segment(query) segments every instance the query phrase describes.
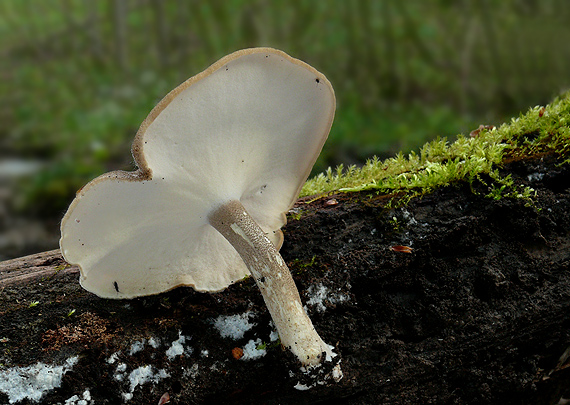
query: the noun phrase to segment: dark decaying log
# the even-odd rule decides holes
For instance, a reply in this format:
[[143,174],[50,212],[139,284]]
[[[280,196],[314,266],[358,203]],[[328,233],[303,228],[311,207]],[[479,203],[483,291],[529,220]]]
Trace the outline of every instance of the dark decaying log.
[[[412,201],[404,208],[386,208],[387,198],[365,193],[334,196],[336,204],[327,204],[327,198],[308,203],[300,201],[286,227],[283,253],[318,333],[342,355],[343,380],[304,391],[293,388],[299,380],[295,359],[275,341],[269,317],[253,279],[244,280],[217,294],[199,293],[184,287],[160,295],[126,301],[102,300],[79,287],[79,269],[66,264],[57,250],[0,263],[0,403],[9,403],[18,395],[1,384],[4,377],[22,386],[34,376],[51,372],[62,377],[57,386],[39,392],[43,404],[63,404],[75,395],[89,403],[156,403],[167,393],[171,404],[202,403],[339,403],[362,404],[452,403],[555,404],[569,393],[570,375],[570,175],[567,169],[546,158],[534,161],[514,163],[504,169],[523,185],[530,185],[538,192],[530,205],[524,199],[486,199],[483,186],[474,194],[468,186],[448,187]],[[33,403],[29,393],[20,403]]]

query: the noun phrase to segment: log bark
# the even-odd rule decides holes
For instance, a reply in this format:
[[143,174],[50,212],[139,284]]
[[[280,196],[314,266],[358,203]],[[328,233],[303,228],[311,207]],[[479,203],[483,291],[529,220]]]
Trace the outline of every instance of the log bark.
[[0,289],[14,285],[31,284],[43,278],[53,276],[57,274],[79,274],[79,269],[75,266],[68,265],[63,258],[59,249],[58,249],[0,262]]

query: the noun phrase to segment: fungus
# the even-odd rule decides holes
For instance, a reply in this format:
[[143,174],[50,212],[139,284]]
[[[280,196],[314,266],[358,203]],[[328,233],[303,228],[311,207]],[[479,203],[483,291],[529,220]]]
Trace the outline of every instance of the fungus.
[[223,58],[170,92],[151,112],[143,122],[134,139],[132,151],[138,170],[131,172],[118,171],[105,174],[93,180],[79,191],[62,221],[60,247],[66,260],[81,267],[80,283],[86,289],[104,298],[130,298],[159,293],[181,286],[190,286],[199,291],[219,291],[251,274],[259,287],[283,344],[291,350],[304,366],[315,366],[335,356],[331,348],[320,338],[304,310],[290,271],[278,251],[283,241],[282,226],[328,135],[334,117],[335,99],[331,83],[314,68],[280,51],[268,48],[255,48],[238,51]]

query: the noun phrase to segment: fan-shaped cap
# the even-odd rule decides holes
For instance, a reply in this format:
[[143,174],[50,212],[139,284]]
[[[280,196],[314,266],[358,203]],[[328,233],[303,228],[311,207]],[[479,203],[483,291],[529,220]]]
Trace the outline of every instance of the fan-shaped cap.
[[200,291],[218,291],[250,274],[234,247],[208,223],[208,214],[230,200],[239,200],[277,247],[282,243],[281,227],[285,222],[285,213],[293,204],[329,133],[335,109],[334,92],[328,80],[312,67],[280,51],[268,48],[254,48],[236,52],[223,58],[201,73],[189,79],[171,92],[156,106],[142,124],[133,143],[133,156],[139,169],[134,172],[111,172],[96,178],[79,191],[62,221],[60,246],[66,261],[80,266],[82,286],[97,295],[110,298],[127,298],[158,293],[183,285],[191,286]]

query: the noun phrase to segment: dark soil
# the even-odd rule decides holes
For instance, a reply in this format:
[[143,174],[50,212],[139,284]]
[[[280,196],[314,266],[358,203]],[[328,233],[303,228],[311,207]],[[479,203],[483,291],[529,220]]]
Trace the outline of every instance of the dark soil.
[[[6,280],[14,268],[4,265],[0,312],[0,362],[7,368],[34,364],[38,361],[60,365],[71,356],[80,354],[78,364],[63,376],[61,387],[47,392],[42,403],[57,404],[88,389],[96,404],[123,403],[122,393],[130,391],[127,375],[140,366],[152,365],[154,370],[165,369],[169,377],[134,387],[131,404],[157,404],[163,393],[170,393],[170,404],[312,404],[316,403],[381,404],[554,404],[570,394],[570,170],[550,156],[508,163],[501,172],[538,191],[533,205],[522,199],[504,198],[497,200],[483,197],[488,191],[483,184],[450,186],[413,200],[403,208],[386,208],[392,198],[368,193],[335,195],[309,203],[299,201],[286,227],[282,254],[290,267],[305,303],[322,284],[328,293],[322,305],[308,305],[309,313],[320,335],[341,354],[344,377],[339,383],[301,391],[295,389],[297,367],[291,354],[271,344],[263,358],[247,361],[234,359],[231,350],[257,338],[269,343],[270,319],[254,281],[249,279],[216,294],[197,293],[190,289],[179,289],[157,296],[127,301],[109,301],[91,295],[78,286],[76,268],[65,268],[59,255],[49,256],[43,264],[52,270],[47,276],[14,284]],[[211,322],[220,314],[241,314],[252,310],[255,326],[241,339],[222,338]],[[170,360],[164,353],[181,334],[187,337],[185,354]],[[145,338],[147,342],[140,352],[129,354],[132,344]],[[126,364],[123,382],[116,379],[118,363]],[[109,363],[110,355],[119,352],[117,363]],[[155,349],[148,342],[151,337],[161,342]],[[397,246],[412,247],[412,253],[401,252]],[[8,397],[0,391],[0,403],[8,403]]]

